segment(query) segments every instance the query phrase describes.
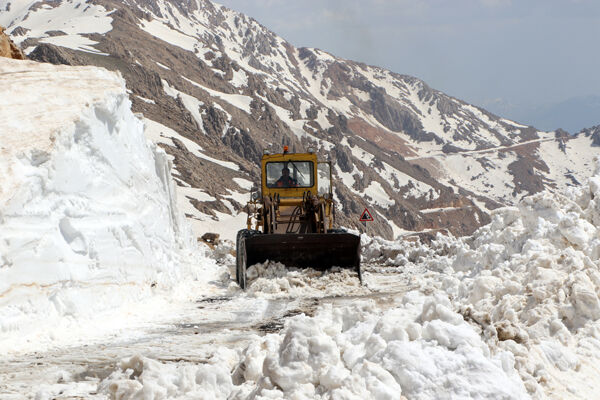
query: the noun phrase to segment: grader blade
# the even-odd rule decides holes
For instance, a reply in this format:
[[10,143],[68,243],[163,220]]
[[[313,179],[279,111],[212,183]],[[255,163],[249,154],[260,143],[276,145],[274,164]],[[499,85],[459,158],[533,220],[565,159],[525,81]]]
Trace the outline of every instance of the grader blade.
[[345,268],[355,269],[359,273],[360,259],[360,237],[349,233],[332,233],[326,234],[308,233],[306,234],[259,234],[246,238],[246,262],[248,266],[268,260],[279,262],[289,267],[311,268],[322,271],[335,266]]

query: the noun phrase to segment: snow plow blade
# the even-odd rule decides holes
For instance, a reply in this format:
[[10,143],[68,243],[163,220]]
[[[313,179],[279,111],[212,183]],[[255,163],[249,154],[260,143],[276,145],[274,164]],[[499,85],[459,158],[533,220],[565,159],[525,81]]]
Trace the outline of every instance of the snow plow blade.
[[246,285],[246,267],[269,260],[282,263],[288,267],[311,268],[322,271],[334,267],[348,268],[356,270],[362,283],[362,277],[360,271],[360,237],[349,233],[330,233],[320,234],[316,233],[298,234],[262,234],[257,232],[253,234],[238,236],[237,275],[237,281],[243,289]]
[[247,262],[248,266],[268,260],[279,262],[289,267],[308,267],[318,270],[325,270],[334,266],[346,268],[356,268],[360,262],[360,237],[349,233],[316,234],[260,234],[252,236],[246,239]]

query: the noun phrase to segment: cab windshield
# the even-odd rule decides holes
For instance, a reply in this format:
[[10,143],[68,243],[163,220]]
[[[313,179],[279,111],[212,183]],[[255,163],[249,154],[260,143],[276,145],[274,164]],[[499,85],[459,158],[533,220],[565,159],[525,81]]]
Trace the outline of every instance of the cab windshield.
[[267,187],[272,188],[296,188],[294,187],[305,188],[312,187],[314,182],[313,171],[313,162],[309,161],[287,161],[283,162],[268,162],[266,165],[266,171]]

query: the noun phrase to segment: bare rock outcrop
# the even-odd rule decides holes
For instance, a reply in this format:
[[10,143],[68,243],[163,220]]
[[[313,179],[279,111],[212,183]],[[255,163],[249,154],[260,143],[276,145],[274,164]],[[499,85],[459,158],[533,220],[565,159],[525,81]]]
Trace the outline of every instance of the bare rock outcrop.
[[79,65],[82,61],[72,52],[70,52],[63,48],[51,44],[41,43],[29,54],[30,59],[40,62],[52,63],[52,64],[75,65]]
[[580,134],[582,134],[586,136],[587,137],[591,137],[592,141],[592,146],[595,147],[599,147],[600,145],[600,125],[598,125],[593,127],[584,129]]
[[14,59],[18,59],[22,60],[26,59],[25,55],[21,50],[10,38],[5,32],[5,28],[0,25],[0,56]]

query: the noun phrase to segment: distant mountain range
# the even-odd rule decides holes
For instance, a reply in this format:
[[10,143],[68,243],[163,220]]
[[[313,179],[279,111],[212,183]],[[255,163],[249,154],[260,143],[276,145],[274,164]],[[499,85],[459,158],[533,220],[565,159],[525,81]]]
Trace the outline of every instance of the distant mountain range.
[[316,147],[320,156],[335,162],[337,213],[342,226],[360,227],[358,218],[366,206],[376,218],[369,231],[387,238],[413,232],[448,230],[460,235],[470,233],[489,220],[489,211],[500,206],[515,204],[521,197],[546,189],[561,191],[579,183],[591,174],[593,156],[598,153],[595,131],[572,136],[562,131],[545,132],[504,118],[433,89],[417,78],[339,58],[315,48],[296,48],[251,18],[206,0],[92,0],[50,1],[0,0],[0,23],[33,60],[74,65],[92,64],[119,71],[126,79],[134,111],[143,114],[149,137],[163,146],[172,159],[179,192],[196,233],[223,230],[223,226],[244,227],[246,218],[242,212],[251,184],[259,179],[258,162],[264,149],[279,151],[287,144],[294,152]]
[[506,116],[517,121],[533,125],[544,130],[549,130],[562,129],[567,131],[572,134],[579,132],[585,128],[600,124],[600,96],[582,96],[555,103],[536,105],[538,106],[519,106],[503,101],[500,99],[487,102],[484,106],[491,111],[497,114]]

